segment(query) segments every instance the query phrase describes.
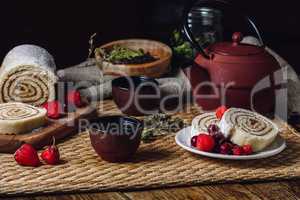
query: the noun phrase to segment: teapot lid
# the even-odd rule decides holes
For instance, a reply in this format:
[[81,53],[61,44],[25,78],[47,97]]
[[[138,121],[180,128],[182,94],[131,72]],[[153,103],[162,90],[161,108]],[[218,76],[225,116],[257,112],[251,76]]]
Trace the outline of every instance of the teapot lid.
[[248,44],[244,44],[240,43],[242,41],[243,37],[242,33],[238,32],[235,32],[232,37],[232,42],[221,42],[214,44],[213,45],[209,47],[209,51],[212,52],[217,53],[215,54],[238,56],[247,56],[251,55],[258,54],[262,53],[264,50],[263,48],[253,45]]

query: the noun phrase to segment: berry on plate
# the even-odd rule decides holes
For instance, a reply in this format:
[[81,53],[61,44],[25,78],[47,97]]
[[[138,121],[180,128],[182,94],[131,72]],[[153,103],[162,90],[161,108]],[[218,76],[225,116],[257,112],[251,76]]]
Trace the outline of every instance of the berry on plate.
[[233,147],[232,151],[233,155],[243,155],[244,151],[243,153],[243,148],[239,146],[238,147],[237,145]]
[[197,137],[199,136],[193,136],[191,139],[191,145],[194,147],[196,147],[197,141]]
[[228,155],[230,155],[232,151],[232,146],[234,145],[230,144],[232,143],[227,142],[223,143],[220,147],[220,150],[219,150],[221,154]]
[[211,135],[212,135],[217,132],[219,131],[219,127],[215,124],[210,124],[207,129],[208,133]]
[[216,113],[217,120],[218,118],[220,120],[221,119],[223,115],[226,111],[228,108],[225,106],[221,106],[217,108],[215,113]]
[[226,140],[226,139],[223,133],[219,132],[217,132],[213,135],[212,136],[214,139],[216,144],[220,145],[224,143]]
[[243,148],[242,146],[245,155],[249,155],[253,153],[252,146],[248,144],[244,145],[243,144]]
[[199,134],[197,138],[197,143],[196,145],[197,149],[198,149],[202,151],[209,152],[213,151],[215,144],[215,142],[212,136],[205,134]]

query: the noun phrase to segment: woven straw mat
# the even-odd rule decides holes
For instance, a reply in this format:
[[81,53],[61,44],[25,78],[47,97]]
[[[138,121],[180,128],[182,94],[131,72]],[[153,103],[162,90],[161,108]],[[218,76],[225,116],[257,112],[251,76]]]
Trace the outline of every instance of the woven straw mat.
[[[137,153],[131,161],[123,164],[114,164],[103,161],[99,158],[91,147],[89,137],[87,133],[81,133],[70,138],[64,142],[58,145],[60,150],[63,163],[56,166],[43,165],[37,168],[26,167],[22,167],[16,164],[12,155],[6,154],[0,154],[0,195],[18,195],[31,194],[62,193],[92,191],[101,191],[127,189],[127,190],[156,188],[163,187],[215,183],[272,180],[287,179],[300,177],[300,140],[289,126],[281,124],[282,136],[287,140],[287,149],[280,154],[267,159],[247,161],[233,161],[208,158],[191,154],[176,145],[174,138],[174,134],[166,136],[151,143],[141,145]],[[195,106],[190,106],[188,111],[175,114],[182,118],[189,124],[193,117],[201,112],[199,108]],[[100,107],[105,110],[100,113],[105,114],[120,114],[112,101],[104,101]]]

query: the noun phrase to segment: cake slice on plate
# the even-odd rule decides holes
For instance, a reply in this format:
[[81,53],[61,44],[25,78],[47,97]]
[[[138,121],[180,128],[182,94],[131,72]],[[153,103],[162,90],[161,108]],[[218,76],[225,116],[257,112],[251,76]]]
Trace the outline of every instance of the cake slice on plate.
[[279,132],[279,130],[276,124],[267,118],[257,113],[248,110],[237,108],[230,108],[223,115],[219,124],[220,129],[226,138],[229,138],[232,143],[242,146],[246,144],[250,144],[254,152],[260,151],[264,149],[274,141],[276,137]]

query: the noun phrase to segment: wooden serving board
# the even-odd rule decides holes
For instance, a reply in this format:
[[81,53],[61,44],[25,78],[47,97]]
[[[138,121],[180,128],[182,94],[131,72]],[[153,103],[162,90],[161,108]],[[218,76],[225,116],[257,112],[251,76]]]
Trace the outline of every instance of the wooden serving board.
[[58,120],[49,120],[48,124],[44,127],[35,130],[29,133],[20,135],[4,134],[0,134],[0,153],[13,153],[24,143],[28,143],[32,145],[37,149],[41,149],[45,146],[50,144],[53,136],[57,141],[61,140],[73,134],[77,133],[78,127],[78,123],[80,119],[89,119],[93,118],[97,116],[97,112],[95,108],[89,107],[83,107],[85,108],[80,108],[75,111],[77,112],[72,112],[63,117]]

